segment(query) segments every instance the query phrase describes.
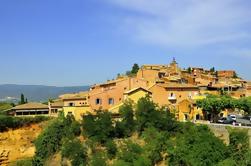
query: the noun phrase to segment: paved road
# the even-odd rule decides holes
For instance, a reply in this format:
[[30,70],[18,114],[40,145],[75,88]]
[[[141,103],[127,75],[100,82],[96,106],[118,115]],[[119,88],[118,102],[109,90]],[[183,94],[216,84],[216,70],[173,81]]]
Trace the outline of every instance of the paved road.
[[251,125],[251,122],[249,120],[245,119],[237,118],[237,123],[246,124]]

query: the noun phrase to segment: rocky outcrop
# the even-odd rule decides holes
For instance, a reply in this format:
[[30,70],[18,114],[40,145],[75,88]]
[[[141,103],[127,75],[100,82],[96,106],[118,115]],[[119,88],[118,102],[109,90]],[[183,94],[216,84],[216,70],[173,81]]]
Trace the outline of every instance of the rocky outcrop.
[[3,166],[7,166],[9,162],[8,156],[9,158],[9,153],[10,151],[9,150],[1,149],[0,150],[0,165]]

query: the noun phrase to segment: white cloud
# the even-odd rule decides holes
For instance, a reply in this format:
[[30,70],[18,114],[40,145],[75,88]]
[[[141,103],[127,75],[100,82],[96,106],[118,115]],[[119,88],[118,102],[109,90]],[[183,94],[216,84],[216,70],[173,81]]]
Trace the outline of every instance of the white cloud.
[[251,13],[249,10],[248,2],[243,0],[108,0],[112,3],[133,12],[138,14],[130,14],[123,20],[124,22],[123,26],[125,26],[132,36],[141,41],[171,47],[195,47],[222,43],[235,42],[241,41],[243,39],[248,39],[251,37],[250,30],[248,29],[251,22]]

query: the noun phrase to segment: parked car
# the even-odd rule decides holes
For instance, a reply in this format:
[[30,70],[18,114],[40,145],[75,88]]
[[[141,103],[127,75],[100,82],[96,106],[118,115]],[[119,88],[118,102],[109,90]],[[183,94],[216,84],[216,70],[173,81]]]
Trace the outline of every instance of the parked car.
[[233,124],[235,121],[229,116],[227,117],[223,117],[218,120],[217,123],[226,124]]
[[227,116],[232,118],[231,119],[235,121],[236,123],[237,119],[236,115],[229,115]]

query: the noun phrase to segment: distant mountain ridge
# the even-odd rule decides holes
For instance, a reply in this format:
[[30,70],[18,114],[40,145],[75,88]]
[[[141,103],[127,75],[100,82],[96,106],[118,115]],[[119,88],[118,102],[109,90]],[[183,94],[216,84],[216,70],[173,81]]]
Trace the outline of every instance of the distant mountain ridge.
[[2,84],[4,85],[0,85],[0,101],[6,101],[15,102],[20,99],[21,92],[22,93],[23,93],[26,99],[27,97],[28,101],[37,101],[41,102],[46,101],[50,98],[57,98],[59,95],[67,93],[76,93],[80,91],[85,91],[89,89],[89,86],[73,86],[59,87],[55,86],[35,85],[25,85],[7,84]]

